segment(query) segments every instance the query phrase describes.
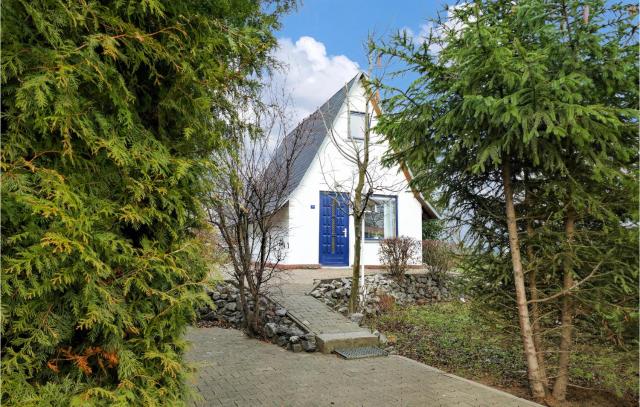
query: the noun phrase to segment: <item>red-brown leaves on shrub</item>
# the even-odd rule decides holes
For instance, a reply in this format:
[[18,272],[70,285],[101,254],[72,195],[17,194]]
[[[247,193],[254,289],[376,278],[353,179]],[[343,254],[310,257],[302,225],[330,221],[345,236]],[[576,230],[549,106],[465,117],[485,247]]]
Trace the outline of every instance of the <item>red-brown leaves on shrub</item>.
[[102,372],[106,374],[105,363],[106,362],[108,368],[114,368],[119,364],[119,359],[116,353],[103,350],[101,347],[89,347],[79,354],[74,353],[72,349],[70,347],[59,350],[57,357],[48,361],[47,365],[49,369],[56,373],[60,372],[59,362],[67,361],[71,362],[81,371],[86,375],[92,374],[93,370],[91,366],[92,361],[97,364]]
[[406,271],[408,263],[413,260],[415,261],[419,252],[419,242],[411,237],[403,236],[393,238],[388,238],[381,241],[379,251],[379,258],[382,264],[384,264],[391,275],[397,279],[401,279]]
[[379,305],[379,309],[381,313],[385,313],[391,311],[395,306],[395,298],[392,296],[387,294],[383,294],[378,297],[380,298]]

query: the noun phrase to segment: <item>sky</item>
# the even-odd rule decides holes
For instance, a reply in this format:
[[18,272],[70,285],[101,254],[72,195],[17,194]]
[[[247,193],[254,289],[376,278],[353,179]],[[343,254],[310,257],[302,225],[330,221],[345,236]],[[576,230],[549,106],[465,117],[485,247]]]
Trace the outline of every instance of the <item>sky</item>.
[[293,117],[296,122],[312,113],[345,83],[353,77],[359,69],[366,70],[367,64],[365,45],[369,33],[379,38],[388,38],[400,29],[419,36],[429,29],[428,20],[437,16],[438,12],[444,13],[446,2],[441,0],[303,0],[298,9],[285,17],[282,21],[282,28],[276,35],[280,46],[274,55],[285,64],[285,71],[276,75],[275,82],[280,83],[292,98]]

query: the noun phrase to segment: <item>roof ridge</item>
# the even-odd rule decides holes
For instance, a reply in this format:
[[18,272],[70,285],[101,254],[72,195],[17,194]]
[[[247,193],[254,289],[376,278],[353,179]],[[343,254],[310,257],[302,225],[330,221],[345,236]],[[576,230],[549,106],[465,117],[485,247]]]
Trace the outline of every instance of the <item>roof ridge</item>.
[[346,82],[323,103],[315,110],[300,121],[288,135],[293,133],[306,121],[311,118],[317,113],[325,107],[330,107],[330,102],[343,91],[351,89],[353,83],[358,79],[365,73],[363,71],[359,70],[357,74],[348,81]]

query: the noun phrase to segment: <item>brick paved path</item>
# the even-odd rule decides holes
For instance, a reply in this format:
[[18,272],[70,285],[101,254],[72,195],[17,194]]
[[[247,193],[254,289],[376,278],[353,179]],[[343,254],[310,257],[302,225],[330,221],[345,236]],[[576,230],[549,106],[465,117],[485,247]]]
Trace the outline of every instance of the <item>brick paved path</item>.
[[312,332],[316,334],[334,333],[369,332],[369,330],[362,328],[357,324],[352,322],[323,303],[313,297],[306,295],[306,291],[313,287],[306,284],[285,284],[270,293],[270,297],[281,305],[286,308],[296,321],[304,325]]
[[187,356],[198,370],[190,380],[192,387],[201,397],[191,405],[200,406],[422,406],[538,406],[532,403],[482,385],[459,378],[399,356],[354,360],[342,360],[335,356],[316,353],[293,353],[271,344],[247,338],[238,330],[215,328],[190,328],[186,337],[193,345]]

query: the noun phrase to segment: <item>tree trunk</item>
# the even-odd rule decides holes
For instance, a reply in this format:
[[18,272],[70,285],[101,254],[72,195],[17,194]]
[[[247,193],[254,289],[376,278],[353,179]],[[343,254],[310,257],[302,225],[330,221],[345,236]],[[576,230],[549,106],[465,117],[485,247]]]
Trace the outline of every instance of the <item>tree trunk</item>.
[[[362,233],[362,223],[361,216],[354,216],[355,247],[354,255],[352,279],[349,306],[349,313],[357,312],[359,304],[360,278],[361,253]],[[358,193],[356,193],[356,199],[358,199]]]
[[365,180],[368,163],[368,129],[365,128],[365,149],[363,162],[358,164],[358,182],[354,190],[354,212],[355,250],[354,255],[353,272],[350,301],[349,302],[349,313],[357,312],[359,306],[360,282],[360,270],[362,242],[362,219],[364,215],[363,200],[362,195],[365,184]]
[[247,300],[246,299],[246,288],[244,284],[244,277],[242,277],[242,281],[238,281],[239,287],[239,296],[241,304],[242,312],[244,317],[243,326],[248,332],[250,329],[250,324],[251,324]]
[[[548,381],[546,370],[546,366],[544,356],[544,347],[542,343],[540,320],[540,314],[539,305],[537,301],[539,298],[537,286],[537,271],[535,267],[532,267],[529,271],[529,284],[530,296],[532,301],[531,308],[532,327],[533,333],[533,339],[540,372],[540,378],[543,384],[545,390],[545,394],[549,394]],[[534,253],[533,248],[529,243],[527,246],[527,256],[531,264],[534,258]],[[527,234],[529,238],[532,238],[534,233],[531,223],[528,220],[527,225]]]
[[522,337],[525,356],[527,361],[529,382],[533,398],[537,400],[543,400],[545,396],[545,390],[541,378],[536,349],[534,344],[532,331],[527,302],[526,294],[518,234],[515,209],[513,201],[513,192],[511,182],[510,163],[505,158],[502,173],[505,198],[506,214],[512,263],[520,328]]
[[249,310],[252,315],[252,324],[251,326],[252,336],[261,336],[260,327],[260,314],[259,293],[252,293],[253,306],[253,310]]
[[[354,256],[351,291],[349,305],[349,313],[353,313],[357,311],[359,307],[360,281],[360,276],[362,240],[362,221],[364,216],[365,202],[363,202],[363,195],[369,163],[370,127],[369,107],[370,97],[368,97],[365,103],[365,123],[362,156],[357,152],[354,157],[357,161],[358,173],[358,179],[354,191],[353,212],[355,235]],[[349,121],[351,116],[347,116]]]
[[561,337],[559,353],[559,361],[557,378],[554,383],[553,392],[553,397],[559,401],[566,400],[566,392],[568,381],[568,373],[572,340],[573,303],[569,292],[574,284],[572,262],[570,250],[570,246],[573,242],[575,231],[575,212],[571,206],[569,206],[565,226],[565,232],[568,245],[567,250],[563,263],[563,290],[568,292],[562,297],[561,326]]

